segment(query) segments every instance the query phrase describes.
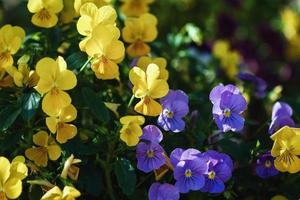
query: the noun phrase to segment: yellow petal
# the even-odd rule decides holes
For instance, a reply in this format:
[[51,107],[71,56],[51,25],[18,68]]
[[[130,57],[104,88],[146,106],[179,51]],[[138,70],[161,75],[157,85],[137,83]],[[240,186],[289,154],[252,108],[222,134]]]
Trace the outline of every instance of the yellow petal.
[[20,195],[22,191],[22,183],[20,179],[15,178],[11,178],[5,183],[3,188],[5,193],[6,193],[6,196],[10,199],[17,199]]
[[65,161],[63,170],[61,174],[61,177],[65,179],[67,178],[68,173],[69,169],[71,166],[74,159],[74,155],[72,153],[71,156],[70,155],[66,161]]
[[64,7],[63,2],[63,0],[45,0],[47,1],[43,1],[45,8],[50,11],[54,13],[58,13],[58,12],[62,11],[63,7]]
[[51,189],[52,190],[47,191],[47,193],[42,196],[41,200],[62,200],[62,192],[59,188],[59,187],[56,186]]
[[119,118],[119,116],[118,109],[121,104],[112,103],[108,102],[104,102],[105,106],[110,110]]
[[143,135],[142,134],[142,130],[140,126],[136,124],[134,124],[127,126],[123,127],[120,131],[120,139],[125,142],[128,146],[136,146],[138,144],[139,140],[139,136]]
[[50,145],[47,147],[48,151],[49,159],[55,161],[61,156],[61,149],[58,145],[54,144],[55,145]]
[[55,89],[53,89],[45,95],[42,102],[42,108],[45,113],[50,116],[56,116],[60,113],[61,109],[62,109],[71,104],[71,99],[69,95],[65,92],[61,90]]
[[24,156],[17,156],[12,160],[12,164],[14,162],[18,162],[25,163],[25,161],[26,161]]
[[92,24],[92,18],[89,16],[84,16],[86,15],[82,16],[78,19],[77,23],[77,27],[78,33],[84,36],[92,35],[91,34],[93,29]]
[[117,79],[119,78],[119,68],[117,64],[112,61],[105,58],[104,59],[100,59],[93,63],[92,66],[92,70],[94,71],[97,78],[100,79],[106,80]]
[[78,190],[73,187],[69,186],[65,186],[63,190],[63,194],[62,198],[65,199],[74,199],[80,196],[81,194]]
[[162,112],[162,108],[160,104],[152,99],[153,98],[146,97],[142,99],[141,100],[141,101],[136,104],[134,108],[135,111],[141,114],[149,116],[157,116]]
[[0,185],[4,184],[6,182],[10,175],[10,166],[11,166],[9,161],[8,159],[4,157],[0,157]]
[[57,62],[53,59],[48,57],[45,57],[38,61],[36,65],[36,72],[40,77],[41,79],[45,77],[53,77],[52,79],[54,80],[57,72],[58,70],[58,66]]
[[53,27],[57,24],[58,20],[58,18],[56,14],[48,11],[49,10],[43,10],[39,12],[34,14],[32,17],[31,21],[34,25],[45,28],[49,28]]
[[43,1],[41,0],[29,0],[27,6],[27,7],[29,11],[29,12],[34,13],[38,12],[43,9]]
[[77,116],[77,111],[75,107],[71,104],[69,106],[65,107],[62,111],[60,115],[60,122],[70,122],[75,120]]
[[111,42],[110,47],[106,49],[106,53],[105,54],[108,59],[113,60],[119,62],[117,63],[121,62],[124,57],[125,52],[125,48],[123,43],[122,42],[118,40],[115,40]]
[[34,148],[30,148],[25,151],[25,154],[27,158],[35,162],[36,165],[46,167],[48,162],[47,148],[45,147],[36,147]]
[[41,78],[43,79],[39,79],[39,80],[36,87],[34,88],[42,95],[48,92],[52,89],[54,84],[54,79],[53,81],[52,77],[48,76],[46,77]]
[[138,116],[133,116],[127,115],[129,116],[125,116],[120,119],[120,123],[124,125],[131,123],[136,123],[140,125],[144,124],[145,120],[146,119],[142,116],[136,115]]
[[287,171],[290,173],[296,173],[300,171],[300,160],[298,156],[293,155],[291,159],[291,161],[288,166]]
[[13,65],[13,58],[10,53],[4,53],[0,54],[0,66],[5,69],[7,67]]
[[60,72],[57,77],[56,82],[58,88],[62,90],[69,90],[75,87],[77,83],[77,79],[75,75],[72,71],[68,70],[63,70],[65,71]]
[[33,140],[34,144],[38,145],[39,146],[46,146],[48,143],[48,133],[45,131],[40,131],[34,135],[33,136]]
[[[16,161],[14,160],[11,165],[11,169],[10,170],[11,174],[13,174],[13,177],[21,180],[25,178],[26,177],[28,173],[28,169],[24,162]],[[23,156],[22,157],[25,159]]]
[[127,54],[132,57],[137,57],[144,56],[150,53],[151,50],[149,46],[145,43],[141,41],[136,41],[138,42],[135,42],[128,46],[126,50]]
[[71,124],[70,124],[62,123],[64,124],[60,124],[58,130],[57,128],[56,139],[57,141],[62,144],[67,142],[69,140],[75,137],[77,133],[77,127]]
[[52,133],[56,133],[58,121],[59,120],[55,117],[47,117],[46,120],[46,124],[48,128],[51,132]]
[[158,80],[152,81],[154,82],[150,85],[149,92],[149,96],[153,98],[154,99],[161,98],[167,95],[169,90],[169,87],[166,81],[167,80],[158,79],[160,80]]
[[152,63],[150,64],[149,64],[146,71],[147,81],[148,89],[153,88],[153,86],[160,75],[160,72],[159,68],[156,64]]
[[147,86],[146,73],[141,69],[137,67],[133,67],[130,71],[129,74],[129,78],[131,82],[134,86],[133,90],[134,92],[135,97],[140,98],[146,95],[147,91]]

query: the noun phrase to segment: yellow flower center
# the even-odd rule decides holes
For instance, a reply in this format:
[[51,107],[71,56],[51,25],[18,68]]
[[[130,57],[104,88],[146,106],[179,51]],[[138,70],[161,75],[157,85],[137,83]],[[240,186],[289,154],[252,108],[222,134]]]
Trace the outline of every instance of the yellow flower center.
[[0,200],[7,200],[6,195],[2,190],[0,193]]
[[167,109],[166,114],[167,118],[173,118],[174,114],[172,111],[168,110]]
[[145,98],[144,96],[144,104],[148,105],[150,103],[150,99],[147,95]]
[[210,179],[214,179],[216,175],[217,174],[213,171],[210,171],[208,174],[208,178]]
[[153,158],[154,156],[154,151],[152,150],[148,150],[147,153],[148,158]]
[[47,11],[49,10],[43,9],[38,13],[38,17],[41,21],[45,21],[50,19],[51,17],[50,13]]
[[7,62],[8,61],[10,57],[10,53],[8,52],[2,52],[0,55],[0,60],[4,62]]
[[190,177],[192,176],[192,171],[189,169],[188,168],[185,172],[185,177],[189,178]]
[[227,108],[226,109],[225,108],[223,112],[225,117],[230,117],[231,115],[231,110]]
[[50,92],[51,92],[51,95],[58,95],[59,93],[59,89],[54,86],[53,87]]
[[264,165],[266,168],[270,168],[272,166],[272,162],[270,160],[266,160],[264,164]]

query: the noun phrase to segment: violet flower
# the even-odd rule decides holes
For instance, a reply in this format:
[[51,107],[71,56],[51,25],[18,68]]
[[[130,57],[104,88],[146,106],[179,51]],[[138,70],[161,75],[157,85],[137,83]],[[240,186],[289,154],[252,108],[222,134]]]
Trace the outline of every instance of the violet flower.
[[240,92],[238,88],[232,85],[228,85],[224,86],[225,85],[220,84],[213,89],[210,94],[210,99],[213,105],[213,109],[212,110],[214,119],[218,127],[222,132],[226,132],[231,131],[237,132],[242,130],[244,126],[244,119],[241,114],[245,111],[247,107],[247,103],[245,99]]
[[257,160],[255,171],[258,176],[264,179],[266,179],[273,176],[277,175],[280,172],[275,168],[274,163],[274,157],[272,157],[270,152],[268,150],[268,152],[260,156]]
[[183,91],[179,90],[170,90],[167,96],[166,96],[160,100],[163,110],[159,117],[157,122],[159,126],[163,128],[166,131],[171,131],[176,133],[179,132],[183,131],[185,127],[185,123],[183,119],[181,119],[187,115],[189,111],[188,102],[188,97]]

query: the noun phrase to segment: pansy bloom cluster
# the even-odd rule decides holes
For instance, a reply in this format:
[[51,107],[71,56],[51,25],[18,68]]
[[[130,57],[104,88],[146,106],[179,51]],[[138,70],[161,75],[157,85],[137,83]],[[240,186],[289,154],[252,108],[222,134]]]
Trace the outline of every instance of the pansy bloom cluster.
[[[213,1],[145,0],[28,0],[19,5],[27,14],[22,19],[23,26],[7,24],[0,27],[0,200],[18,199],[23,200],[88,200],[101,199],[105,200],[130,199],[168,200],[191,199],[288,199],[299,199],[299,190],[293,191],[299,184],[300,160],[300,134],[298,110],[300,104],[296,92],[290,93],[284,81],[292,80],[299,69],[291,69],[300,55],[300,16],[297,11],[286,8],[271,21],[272,27],[247,27],[226,13],[229,9],[240,10],[252,16],[247,10],[255,10],[256,1],[225,0],[221,3]],[[265,61],[275,56],[270,65],[281,65],[278,70],[275,66],[271,74],[264,74],[269,69],[262,67]],[[187,23],[187,19],[199,19],[190,16],[189,10],[197,10],[202,21]],[[284,54],[281,44],[285,36],[288,43],[286,59],[280,60]],[[18,4],[18,1],[2,1],[5,9]],[[256,18],[262,18],[262,22],[271,20],[271,15],[264,14]],[[249,39],[245,38],[253,28],[259,33]],[[276,13],[277,6],[272,4],[272,13]],[[276,34],[275,27],[282,30],[282,34]],[[0,7],[0,20],[5,13]],[[207,19],[207,11],[213,14]],[[268,35],[280,37],[275,40]],[[259,46],[250,44],[259,41]],[[291,188],[289,193],[285,192],[286,188]]]

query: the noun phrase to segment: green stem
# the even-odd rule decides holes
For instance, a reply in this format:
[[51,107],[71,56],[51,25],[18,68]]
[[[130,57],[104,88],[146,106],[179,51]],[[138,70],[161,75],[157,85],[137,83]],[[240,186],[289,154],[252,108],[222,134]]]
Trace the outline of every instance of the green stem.
[[129,108],[133,102],[133,101],[135,97],[133,94],[129,102],[127,107]]
[[93,58],[91,57],[89,57],[87,61],[83,64],[79,71],[79,73],[83,71],[85,68],[90,62]]

